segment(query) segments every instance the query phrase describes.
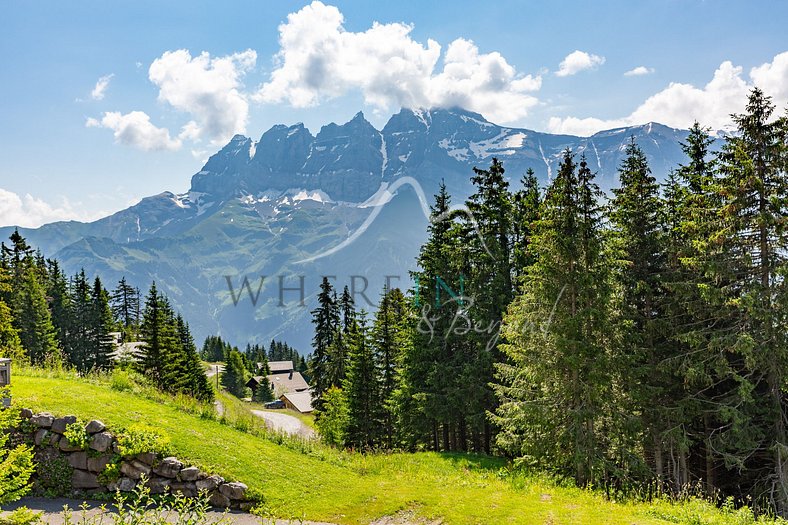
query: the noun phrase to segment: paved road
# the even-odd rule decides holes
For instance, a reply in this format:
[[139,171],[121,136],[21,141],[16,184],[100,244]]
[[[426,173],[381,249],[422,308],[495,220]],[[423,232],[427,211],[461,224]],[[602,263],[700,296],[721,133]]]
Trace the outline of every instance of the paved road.
[[296,417],[284,413],[268,411],[254,410],[250,410],[254,415],[265,420],[268,427],[274,430],[281,431],[291,435],[296,435],[310,439],[316,437],[315,431]]
[[[42,517],[43,522],[52,525],[65,525],[62,512],[65,504],[73,510],[72,523],[79,522],[82,514],[80,507],[84,501],[62,498],[52,499],[29,497],[14,503],[3,506],[2,511],[11,511],[24,505],[32,510],[44,513]],[[328,523],[318,522],[281,520],[271,521],[251,514],[233,511],[235,512],[228,512],[226,516],[233,525],[292,525],[333,525]],[[86,517],[102,515],[101,503],[95,502],[87,502],[88,508],[86,512]],[[213,510],[208,512],[208,519],[206,524],[216,524],[226,515],[221,511]],[[113,522],[108,515],[104,520],[105,525]],[[112,513],[113,508],[108,505],[108,514]],[[173,516],[167,521],[174,521],[175,517]],[[1,516],[7,512],[0,512]]]

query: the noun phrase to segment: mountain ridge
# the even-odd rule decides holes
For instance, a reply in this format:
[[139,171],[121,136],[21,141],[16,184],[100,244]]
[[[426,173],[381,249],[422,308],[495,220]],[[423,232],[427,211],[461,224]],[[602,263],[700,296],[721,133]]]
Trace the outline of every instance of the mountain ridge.
[[[47,255],[58,257],[69,274],[83,267],[88,273],[100,275],[109,287],[122,276],[144,289],[154,280],[191,322],[197,338],[216,332],[239,344],[282,338],[303,349],[309,345],[308,329],[303,331],[320,275],[366,276],[368,296],[377,297],[383,275],[399,275],[401,287],[408,288],[407,277],[426,234],[427,220],[413,190],[403,187],[389,195],[393,182],[408,176],[429,198],[444,180],[455,203],[461,203],[474,191],[470,182],[473,167],[486,167],[496,155],[503,163],[513,188],[518,188],[520,175],[532,167],[543,185],[555,172],[565,148],[584,155],[604,190],[613,187],[624,148],[633,135],[645,152],[658,179],[684,159],[679,144],[688,133],[655,123],[603,131],[588,138],[551,134],[493,124],[476,113],[458,109],[400,110],[379,131],[359,112],[345,124],[327,123],[315,136],[302,124],[271,126],[257,141],[237,134],[192,176],[190,190],[181,194],[165,191],[91,223],[61,222],[19,231]],[[278,307],[277,276],[309,275],[304,306]],[[260,304],[233,304],[226,277],[237,284],[246,276],[253,279],[269,275]],[[384,195],[385,211],[366,224],[375,209],[374,201]],[[337,253],[330,251],[352,237],[354,241]],[[0,228],[0,235],[7,237],[14,227]],[[332,253],[316,260],[315,254]]]

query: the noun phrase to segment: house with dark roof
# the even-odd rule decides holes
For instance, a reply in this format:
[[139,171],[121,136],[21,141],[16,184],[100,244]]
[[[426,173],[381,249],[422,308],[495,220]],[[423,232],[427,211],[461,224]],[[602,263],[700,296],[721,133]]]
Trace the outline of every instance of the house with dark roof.
[[246,384],[254,393],[259,386],[266,380],[270,388],[273,393],[275,398],[280,398],[283,394],[309,391],[309,386],[301,373],[295,370],[292,361],[273,361],[269,363],[270,374],[266,376],[253,376]]

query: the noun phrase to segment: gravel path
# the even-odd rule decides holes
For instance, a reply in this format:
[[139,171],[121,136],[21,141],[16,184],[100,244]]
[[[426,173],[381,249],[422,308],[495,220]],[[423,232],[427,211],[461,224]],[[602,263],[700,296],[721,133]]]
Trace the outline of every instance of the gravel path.
[[254,410],[250,410],[254,415],[265,420],[268,427],[274,430],[281,431],[291,435],[296,435],[310,439],[316,437],[315,431],[297,418],[288,414],[268,411]]

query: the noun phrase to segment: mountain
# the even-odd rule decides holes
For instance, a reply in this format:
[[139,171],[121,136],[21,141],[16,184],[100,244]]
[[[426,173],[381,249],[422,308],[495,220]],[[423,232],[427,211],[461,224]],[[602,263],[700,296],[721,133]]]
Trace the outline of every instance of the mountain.
[[[403,109],[378,131],[359,113],[345,125],[328,124],[314,136],[302,124],[273,126],[257,141],[237,134],[192,177],[190,191],[184,194],[163,193],[143,199],[138,204],[92,223],[61,222],[19,231],[46,254],[57,257],[70,274],[83,267],[91,274],[99,274],[109,287],[123,276],[144,290],[153,279],[185,315],[198,339],[217,332],[239,345],[278,338],[308,352],[311,339],[310,313],[323,275],[334,276],[335,284],[356,289],[358,306],[372,311],[387,277],[392,286],[410,289],[409,273],[426,234],[427,219],[424,212],[442,179],[458,205],[473,192],[469,179],[474,166],[487,167],[494,156],[501,159],[515,189],[523,172],[532,167],[544,184],[555,173],[564,149],[585,155],[604,190],[613,187],[626,144],[633,136],[647,155],[654,174],[660,178],[684,160],[680,145],[688,133],[655,123],[600,132],[588,138],[556,135],[494,125],[478,114],[456,108],[419,111]],[[0,228],[0,235],[7,238],[14,228]]]

